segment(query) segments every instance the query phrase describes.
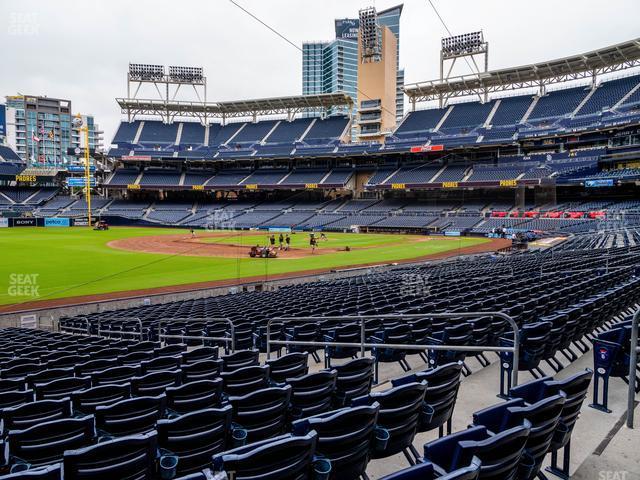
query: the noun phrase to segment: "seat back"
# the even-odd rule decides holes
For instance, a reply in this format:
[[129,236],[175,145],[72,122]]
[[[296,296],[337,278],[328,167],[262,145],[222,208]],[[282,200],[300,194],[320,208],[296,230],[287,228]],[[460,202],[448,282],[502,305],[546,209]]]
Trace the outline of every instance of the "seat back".
[[206,380],[214,380],[218,378],[222,369],[222,360],[200,360],[186,365],[182,364],[181,368],[183,373],[183,382],[188,383],[193,381]]
[[190,365],[196,362],[204,360],[216,360],[218,357],[218,349],[213,347],[200,347],[184,353],[182,355],[182,365]]
[[370,390],[373,380],[375,359],[369,357],[365,357],[349,361],[343,364],[332,368],[337,372],[336,385],[336,392],[335,396],[336,402],[336,406],[348,405],[354,398],[368,394]]
[[275,382],[282,383],[286,381],[287,379],[300,377],[308,373],[308,353],[304,352],[293,352],[278,358],[266,361],[266,365],[270,366],[270,379]]
[[30,469],[25,471],[4,475],[0,478],[4,480],[61,480],[62,478],[61,466],[57,464],[55,465],[51,465],[46,467]]
[[287,383],[292,387],[291,404],[291,414],[294,419],[304,418],[329,411],[331,409],[337,378],[337,371],[332,370],[330,371],[322,371],[305,375],[301,377],[290,379]]
[[217,408],[221,406],[222,400],[223,382],[221,378],[214,380],[203,380],[187,383],[181,386],[173,387],[167,387],[165,392],[167,397],[167,408],[180,414],[206,409]]
[[49,382],[53,380],[64,378],[72,377],[74,375],[73,368],[68,367],[66,368],[59,368],[47,369],[40,372],[29,374],[25,377],[26,382],[28,387],[33,389],[36,384],[40,384]]
[[131,388],[129,384],[123,384],[121,385],[106,385],[90,388],[86,390],[74,392],[71,395],[74,411],[79,411],[88,414],[93,414],[98,406],[106,406],[131,397]]
[[444,475],[440,476],[436,471],[433,463],[429,462],[421,463],[381,478],[381,480],[435,480],[436,478],[439,480],[479,480],[481,461],[475,457],[472,462],[468,467],[461,468]]
[[223,372],[230,372],[242,368],[250,366],[257,366],[259,363],[259,351],[255,350],[240,350],[232,354],[223,356],[221,358],[223,365]]
[[160,371],[149,373],[139,377],[135,377],[131,379],[132,396],[156,396],[165,393],[166,387],[175,387],[181,385],[182,381],[182,375],[181,370],[170,370],[166,371]]
[[104,370],[97,371],[91,374],[92,385],[96,386],[112,384],[117,384],[128,383],[134,377],[140,374],[141,369],[139,365],[128,365],[126,366],[119,366],[108,368]]
[[267,364],[263,366],[250,366],[241,368],[228,372],[222,372],[220,375],[223,381],[223,391],[229,396],[238,396],[264,388],[268,387],[270,368]]
[[85,480],[106,479],[151,480],[156,478],[157,433],[153,431],[145,434],[126,437],[105,442],[95,445],[76,450],[65,451],[63,462],[64,476],[65,480]]
[[358,405],[364,402],[371,404],[376,401],[380,406],[378,417],[378,426],[384,428],[389,432],[390,438],[385,448],[376,450],[373,458],[382,458],[399,453],[410,447],[413,443],[421,418],[424,401],[428,386],[426,381],[409,383],[380,392],[372,392],[369,396],[354,400],[353,405]]
[[112,436],[123,436],[149,432],[154,429],[157,421],[164,416],[166,408],[166,396],[163,394],[156,397],[138,397],[120,401],[108,406],[97,406],[95,412],[97,428]]
[[56,400],[66,397],[70,397],[73,392],[87,389],[91,387],[91,377],[71,377],[67,378],[63,378],[51,381],[47,383],[35,384],[35,394],[36,400],[43,400],[47,399]]
[[23,430],[40,423],[71,417],[72,411],[71,403],[68,397],[58,400],[42,400],[4,409],[0,413],[0,417],[2,421],[3,430],[5,433],[11,430]]
[[285,435],[234,449],[213,456],[213,472],[234,472],[234,476],[237,480],[248,479],[278,479],[287,480],[312,478],[313,461],[316,450],[317,433],[311,431],[308,435],[300,436]]
[[95,420],[93,416],[87,416],[83,418],[70,418],[40,423],[24,430],[10,430],[8,434],[9,451],[11,456],[16,457],[34,466],[43,466],[62,461],[64,451],[84,447],[93,443],[95,439]]
[[182,357],[179,355],[172,356],[165,356],[157,357],[147,361],[143,361],[140,363],[141,369],[142,374],[165,370],[172,370],[179,369],[181,365]]
[[219,409],[205,409],[186,414],[174,419],[159,419],[157,426],[159,447],[170,451],[179,458],[178,469],[178,474],[194,473],[205,468],[210,464],[212,456],[226,450],[229,446],[227,442],[231,428],[232,414],[232,407],[228,405]]
[[15,407],[27,403],[32,402],[34,398],[34,390],[24,390],[22,391],[7,391],[0,393],[0,409]]
[[375,431],[380,405],[375,402],[371,405],[345,408],[311,417],[294,422],[292,430],[295,435],[305,435],[315,430],[318,434],[317,453],[331,461],[333,471],[339,473],[340,479],[359,479],[365,472],[375,443]]
[[[418,373],[412,378],[416,381],[426,381],[427,383],[423,413],[420,424],[419,431],[423,432],[428,431],[441,426],[451,419],[454,411],[461,378],[462,363],[454,362]],[[392,385],[401,384],[393,381]]]
[[252,442],[275,436],[283,433],[287,427],[289,403],[291,396],[291,386],[287,385],[283,387],[276,387],[263,389],[238,397],[231,396],[228,400],[233,408],[233,420],[243,428],[247,430],[247,441]]

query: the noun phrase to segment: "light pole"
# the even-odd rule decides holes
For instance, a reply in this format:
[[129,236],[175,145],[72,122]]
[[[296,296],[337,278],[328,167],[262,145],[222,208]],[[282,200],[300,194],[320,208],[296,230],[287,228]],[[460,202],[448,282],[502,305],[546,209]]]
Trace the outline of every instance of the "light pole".
[[73,120],[73,124],[77,129],[85,134],[84,164],[85,170],[85,198],[87,205],[88,226],[92,228],[91,199],[90,169],[89,135],[89,130],[88,125],[83,125],[82,117],[78,113]]

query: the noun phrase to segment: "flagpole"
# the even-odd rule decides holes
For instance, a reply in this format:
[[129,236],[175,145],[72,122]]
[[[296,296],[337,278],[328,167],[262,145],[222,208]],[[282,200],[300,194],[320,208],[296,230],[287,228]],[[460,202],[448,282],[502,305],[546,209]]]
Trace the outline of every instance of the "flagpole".
[[32,131],[31,129],[32,136],[31,140],[32,146],[32,150],[31,161],[29,166],[32,167],[35,160],[35,137],[33,127],[32,125]]

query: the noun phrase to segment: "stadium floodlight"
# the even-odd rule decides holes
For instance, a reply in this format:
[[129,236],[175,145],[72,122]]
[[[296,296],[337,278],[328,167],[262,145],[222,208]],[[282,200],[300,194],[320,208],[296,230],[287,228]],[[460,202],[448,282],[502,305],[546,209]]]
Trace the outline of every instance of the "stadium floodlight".
[[359,24],[361,48],[361,54],[363,62],[377,61],[381,58],[382,46],[381,32],[378,24],[376,8],[372,7],[359,10]]
[[129,78],[133,80],[148,81],[159,81],[163,79],[165,74],[165,70],[164,66],[160,65],[145,64],[129,63]]
[[441,49],[442,53],[445,58],[466,55],[471,55],[483,52],[485,45],[482,31],[478,31],[444,38],[441,41]]
[[194,83],[198,83],[204,81],[203,67],[191,67],[173,66],[169,66],[169,78],[173,81],[179,82]]

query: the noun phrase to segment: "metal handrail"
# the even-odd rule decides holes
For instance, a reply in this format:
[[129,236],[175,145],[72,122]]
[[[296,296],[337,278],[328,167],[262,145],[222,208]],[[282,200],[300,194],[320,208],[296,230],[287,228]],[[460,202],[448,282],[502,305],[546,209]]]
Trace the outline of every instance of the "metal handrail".
[[101,328],[102,323],[109,320],[126,321],[136,321],[139,326],[139,333],[135,332],[131,332],[123,331],[117,332],[118,335],[129,336],[138,336],[140,341],[144,340],[143,339],[143,326],[142,322],[139,317],[123,317],[125,318],[111,319],[102,319],[98,320],[98,328],[97,332],[98,336],[102,336],[103,333],[117,333],[110,330],[106,330]]
[[[360,315],[356,316],[306,317],[278,317],[268,320],[267,324],[266,355],[270,360],[271,345],[291,345],[328,347],[328,346],[351,347],[360,347],[360,352],[363,356],[366,348],[380,348],[414,350],[441,350],[471,352],[491,351],[496,352],[513,352],[512,386],[518,386],[518,377],[520,342],[520,333],[519,328],[514,319],[505,313],[488,311],[489,312],[460,312],[421,314]],[[476,346],[434,345],[395,344],[379,343],[367,343],[365,337],[365,320],[380,319],[406,320],[428,318],[476,318],[486,316],[502,318],[510,324],[514,333],[514,347]],[[360,323],[360,333],[361,339],[360,343],[350,342],[328,342],[277,340],[271,340],[271,323],[276,322],[301,322],[305,323],[327,321]]]
[[638,360],[638,355],[640,352],[640,348],[638,345],[638,338],[640,318],[640,308],[635,313],[632,320],[632,330],[630,348],[629,380],[628,393],[627,420],[627,428],[634,429],[634,417],[636,378],[636,371]]
[[[165,339],[175,339],[198,340],[208,340],[225,342],[225,345],[229,343],[231,344],[231,352],[235,353],[235,327],[233,323],[229,318],[223,317],[215,317],[211,318],[196,319],[180,318],[175,318],[161,319],[158,323],[158,338],[161,343]],[[212,322],[226,322],[230,327],[230,339],[227,337],[193,336],[173,335],[162,335],[162,327],[168,323],[169,323],[174,321],[179,321],[188,322],[193,321]]]

